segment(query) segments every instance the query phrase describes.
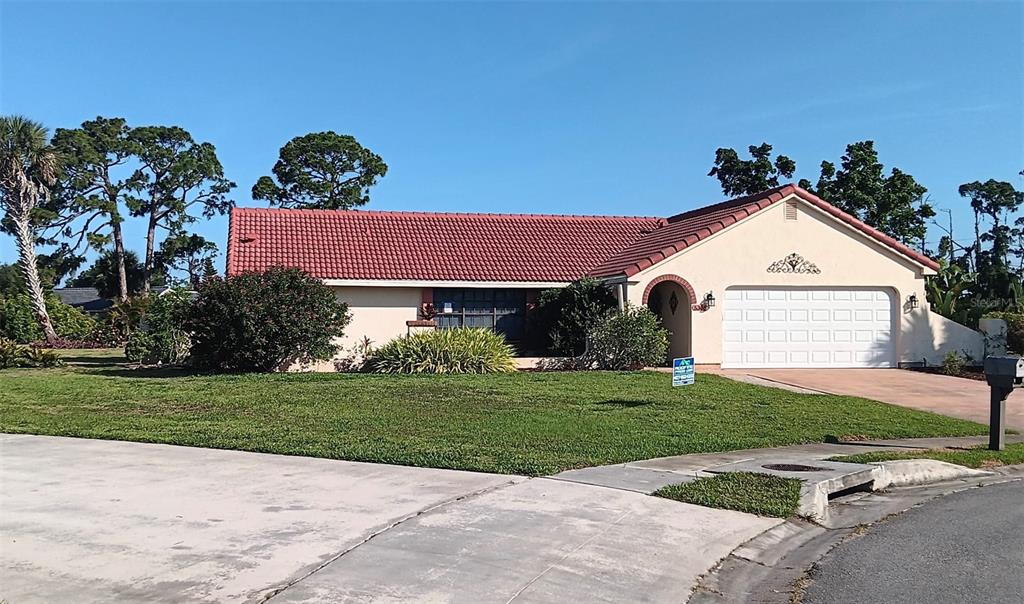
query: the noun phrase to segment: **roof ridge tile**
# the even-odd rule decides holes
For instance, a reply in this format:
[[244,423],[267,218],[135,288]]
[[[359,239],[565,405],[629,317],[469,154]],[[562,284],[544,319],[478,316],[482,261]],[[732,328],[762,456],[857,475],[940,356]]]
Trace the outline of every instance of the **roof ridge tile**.
[[264,270],[275,265],[295,266],[319,278],[374,280],[464,280],[526,282],[537,281],[568,282],[587,274],[602,276],[622,274],[630,276],[793,195],[857,229],[920,264],[936,269],[937,263],[795,185],[785,184],[759,194],[731,199],[666,218],[638,216],[436,212],[381,210],[327,210],[233,207],[228,223],[227,274]]
[[359,209],[345,210],[312,209],[298,208],[260,208],[240,206],[235,206],[231,212],[273,215],[278,214],[338,216],[391,216],[441,218],[485,218],[570,219],[629,220],[663,222],[663,218],[655,216],[631,215],[571,214],[471,212],[429,212],[413,210],[363,210]]

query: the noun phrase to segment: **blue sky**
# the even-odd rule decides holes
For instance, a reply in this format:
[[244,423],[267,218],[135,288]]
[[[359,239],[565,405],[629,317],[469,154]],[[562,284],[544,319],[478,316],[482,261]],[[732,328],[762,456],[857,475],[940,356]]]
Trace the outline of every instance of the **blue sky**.
[[[98,115],[126,117],[131,125],[176,124],[216,146],[239,205],[252,205],[250,186],[274,165],[279,148],[293,136],[324,129],[351,134],[386,160],[390,172],[372,191],[368,209],[669,215],[723,198],[716,180],[706,176],[718,146],[742,147],[766,141],[798,162],[798,177],[816,178],[821,159],[838,160],[848,142],[873,138],[883,163],[908,171],[927,187],[936,205],[953,209],[958,231],[967,236],[969,215],[955,190],[962,182],[995,178],[1023,184],[1017,173],[1024,167],[1024,3],[857,2],[390,3],[140,2],[4,2],[0,6],[0,112],[26,114],[51,128],[75,126]],[[227,217],[197,222],[194,229],[224,247]],[[142,225],[128,225],[129,248],[143,250]],[[12,239],[0,239],[0,262],[16,257]]]

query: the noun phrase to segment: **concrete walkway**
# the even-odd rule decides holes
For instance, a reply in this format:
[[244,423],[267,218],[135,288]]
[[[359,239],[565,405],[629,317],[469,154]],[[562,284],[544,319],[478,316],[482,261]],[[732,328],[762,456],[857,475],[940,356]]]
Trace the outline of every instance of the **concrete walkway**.
[[780,521],[693,506],[624,490],[564,481],[146,444],[19,435],[0,435],[0,601],[12,602],[374,602],[567,602],[685,602],[698,576],[739,545]]
[[[581,484],[596,485],[645,493],[651,493],[667,485],[691,481],[701,476],[710,468],[750,461],[817,465],[813,462],[837,456],[884,450],[950,448],[970,447],[987,444],[987,437],[957,437],[953,438],[933,438],[886,440],[844,443],[820,443],[760,449],[741,450],[719,453],[682,455],[611,465],[571,470],[554,475],[553,479]],[[1006,435],[1006,442],[1024,442],[1024,435]]]
[[[779,385],[832,394],[856,396],[987,424],[989,417],[989,387],[983,381],[897,369],[711,369],[707,371],[727,377],[749,382],[751,378]],[[1007,426],[1024,431],[1024,391],[1016,390],[1007,401]]]

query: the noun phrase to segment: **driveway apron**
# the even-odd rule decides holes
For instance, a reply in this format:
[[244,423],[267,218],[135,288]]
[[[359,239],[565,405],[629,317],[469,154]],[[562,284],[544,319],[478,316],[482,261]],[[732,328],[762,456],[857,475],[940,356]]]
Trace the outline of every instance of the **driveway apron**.
[[234,602],[444,602],[685,601],[698,576],[740,544],[780,521],[733,512],[707,509],[617,489],[554,480],[149,444],[2,434],[0,448],[0,599],[14,603],[67,601]]
[[[856,396],[987,424],[989,419],[989,386],[983,381],[897,369],[730,369],[715,371],[726,377],[752,376],[767,381],[831,394]],[[1024,431],[1024,392],[1017,390],[1007,400],[1007,425]]]

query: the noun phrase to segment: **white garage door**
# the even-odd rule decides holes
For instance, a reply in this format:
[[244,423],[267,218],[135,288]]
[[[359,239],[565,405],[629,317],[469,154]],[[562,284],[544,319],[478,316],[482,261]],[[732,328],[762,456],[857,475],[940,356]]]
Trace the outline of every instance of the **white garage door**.
[[723,309],[723,367],[745,368],[760,367],[893,367],[896,359],[893,333],[894,307],[891,295],[883,289],[783,288],[729,288],[726,293]]

